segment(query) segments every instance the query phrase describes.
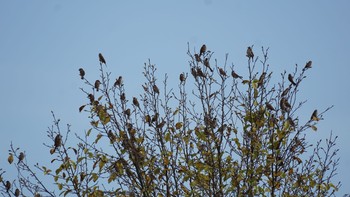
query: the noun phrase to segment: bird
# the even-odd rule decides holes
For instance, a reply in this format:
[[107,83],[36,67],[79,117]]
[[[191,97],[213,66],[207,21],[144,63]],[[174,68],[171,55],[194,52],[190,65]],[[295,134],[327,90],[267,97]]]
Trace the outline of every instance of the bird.
[[266,72],[263,72],[261,76],[259,78],[257,86],[258,85],[259,88],[263,83],[266,75]]
[[115,88],[117,86],[120,86],[122,83],[122,76],[119,76],[116,80],[114,84]]
[[284,111],[289,111],[291,108],[291,106],[288,102],[286,98],[282,98],[280,102],[280,106],[283,112]]
[[291,87],[290,86],[284,90],[281,95],[282,97],[286,96],[289,92]]
[[99,89],[101,82],[98,80],[96,80],[94,86],[96,89],[96,91],[99,91]]
[[203,55],[206,51],[206,49],[207,49],[205,44],[204,43],[200,49],[200,52],[199,56]]
[[20,194],[20,190],[17,188],[15,191],[15,196],[18,197]]
[[312,68],[312,61],[308,61],[303,69],[304,70],[311,68]]
[[10,181],[6,181],[5,188],[6,188],[6,192],[10,192],[9,191],[11,187],[11,182]]
[[246,55],[249,59],[252,58],[253,59],[254,58],[254,54],[251,47],[248,47],[247,50]]
[[94,95],[93,94],[89,94],[88,97],[91,103],[93,103],[95,99],[94,100]]
[[129,108],[128,109],[124,111],[124,114],[128,116],[128,118],[130,118],[131,112]]
[[195,60],[198,62],[201,62],[202,61],[199,55],[197,54],[193,55],[195,56]]
[[140,108],[139,103],[136,97],[133,97],[133,104],[139,108]]
[[314,110],[311,116],[310,120],[317,121],[319,120],[318,115],[318,111],[316,110]]
[[223,68],[219,68],[219,72],[221,76],[226,77],[227,75]]
[[158,94],[160,93],[159,90],[160,89],[156,86],[158,85],[153,85],[153,91]]
[[185,80],[185,76],[182,72],[179,77],[180,81],[180,82],[184,82]]
[[212,68],[210,66],[209,59],[207,58],[205,58],[203,63],[204,65],[205,66],[210,69],[211,72],[213,72]]
[[206,76],[199,67],[198,67],[196,71],[197,75],[197,76],[205,78]]
[[197,73],[196,69],[193,67],[191,69],[191,73],[194,77],[195,78],[198,76]]
[[84,79],[85,73],[84,69],[83,68],[79,68],[79,74],[81,77],[81,79]]
[[120,97],[121,101],[125,101],[126,97],[125,98],[125,94],[124,91],[121,95],[120,93]]
[[288,79],[293,85],[297,85],[296,84],[293,79],[293,76],[290,74],[288,74]]
[[105,64],[106,66],[106,62],[102,54],[100,52],[98,56],[99,56],[100,65],[101,64]]
[[236,79],[239,78],[241,78],[242,80],[243,77],[239,75],[234,71],[232,71],[231,74],[232,77]]
[[23,162],[23,160],[25,156],[23,152],[20,152],[18,159],[19,159],[17,164],[19,164],[22,160]]
[[267,102],[265,103],[267,108],[268,109],[272,111],[276,110],[274,108],[270,103]]
[[62,136],[59,134],[57,134],[54,140],[54,150],[55,150],[61,146],[62,144]]

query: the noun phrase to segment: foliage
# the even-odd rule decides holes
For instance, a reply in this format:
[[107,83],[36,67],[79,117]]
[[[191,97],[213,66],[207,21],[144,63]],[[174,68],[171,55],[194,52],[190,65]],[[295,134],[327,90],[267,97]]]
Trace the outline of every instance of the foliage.
[[[298,91],[311,67],[311,60],[301,69],[296,65],[292,73],[283,72],[278,83],[271,84],[273,76],[268,63],[268,49],[262,48],[262,58],[254,57],[253,47],[247,47],[247,75],[242,77],[236,73],[234,65],[228,66],[226,57],[223,65],[218,65],[217,60],[213,60],[213,53],[203,45],[200,51],[194,54],[188,49],[190,73],[181,73],[177,87],[171,89],[167,74],[162,84],[156,78],[156,67],[150,61],[144,65],[144,77],[143,92],[138,96],[128,96],[121,76],[112,81],[112,73],[107,71],[106,61],[100,53],[100,78],[95,81],[86,80],[84,68],[79,69],[80,76],[86,87],[81,89],[88,99],[78,110],[88,115],[90,126],[83,136],[75,135],[79,142],[72,146],[68,145],[71,133],[69,124],[65,132],[60,129],[60,121],[53,114],[54,124],[47,132],[52,144],[46,145],[52,156],[52,166],[35,165],[34,170],[20,154],[20,150],[11,146],[8,161],[18,169],[17,180],[6,179],[4,171],[0,171],[2,185],[0,192],[4,195],[15,195],[19,193],[41,196],[72,195],[83,196],[259,196],[333,196],[341,185],[333,183],[339,161],[336,155],[336,138],[331,133],[324,146],[318,141],[314,147],[307,140],[307,132],[317,131],[317,125],[328,108],[319,113],[315,109],[310,119],[304,120],[298,115],[306,102],[297,100]],[[60,192],[55,194],[37,175],[38,170],[48,176],[52,177]]]

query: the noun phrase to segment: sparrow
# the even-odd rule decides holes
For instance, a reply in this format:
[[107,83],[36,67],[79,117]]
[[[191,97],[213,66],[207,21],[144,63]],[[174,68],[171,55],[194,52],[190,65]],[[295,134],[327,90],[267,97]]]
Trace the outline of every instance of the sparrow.
[[290,74],[288,74],[288,79],[293,85],[297,85],[296,84],[293,79],[293,76]]
[[95,99],[94,100],[94,95],[93,94],[89,94],[88,97],[89,98],[91,103],[93,103]]
[[291,107],[291,106],[288,102],[286,98],[282,98],[280,102],[280,107],[282,110],[283,111],[289,111]]
[[221,68],[219,68],[219,72],[221,76],[222,75],[224,77],[228,76],[227,75],[225,71]]
[[267,102],[265,103],[267,108],[268,109],[272,111],[276,110],[274,108],[270,103]]
[[116,80],[114,84],[115,88],[117,86],[120,86],[122,83],[122,76],[119,76]]
[[57,134],[54,140],[54,150],[55,150],[61,146],[62,144],[62,136],[59,134]]
[[259,87],[263,84],[266,74],[266,72],[263,72],[261,76],[259,77],[258,86]]
[[123,101],[126,99],[125,94],[126,93],[122,93],[120,96],[120,99]]
[[199,55],[197,54],[193,55],[195,56],[195,60],[198,62],[201,62],[202,61]]
[[196,71],[198,77],[199,76],[205,78],[206,76],[199,67],[198,67]]
[[130,117],[131,113],[131,112],[129,108],[128,109],[124,111],[124,114],[128,116],[128,119]]
[[317,121],[319,120],[318,115],[318,111],[316,110],[315,109],[311,116],[310,120]]
[[205,58],[203,63],[204,65],[205,66],[210,69],[211,72],[213,72],[212,67],[211,69],[210,64],[208,58]]
[[81,79],[84,79],[85,74],[85,70],[84,72],[83,68],[79,68],[79,74],[81,77]]
[[242,80],[243,77],[239,75],[234,71],[232,71],[231,74],[232,77],[236,79],[239,78],[241,78]]
[[5,188],[6,188],[6,192],[10,192],[9,191],[11,187],[11,182],[10,181],[6,181]]
[[305,66],[303,70],[305,70],[311,68],[312,68],[312,61],[308,61]]
[[19,164],[22,160],[23,162],[23,160],[25,156],[23,152],[20,152],[18,159],[19,159],[18,163],[16,164]]
[[194,77],[195,78],[198,76],[197,73],[196,69],[193,67],[191,69],[191,73]]
[[159,90],[159,88],[155,85],[153,85],[153,91],[158,94],[160,93]]
[[286,96],[289,92],[291,87],[290,86],[284,90],[281,95],[282,97]]
[[180,81],[180,82],[184,82],[185,81],[185,77],[183,73],[181,73],[179,77]]
[[254,54],[251,47],[248,47],[247,50],[246,55],[249,59],[252,58],[253,59],[254,58]]
[[99,91],[99,89],[101,82],[98,80],[96,80],[94,86],[96,89],[96,91]]
[[133,104],[139,108],[140,108],[139,103],[136,97],[133,97]]
[[17,188],[15,191],[15,197],[19,197],[20,193],[20,190]]
[[100,52],[98,56],[99,56],[100,65],[101,64],[105,64],[106,66],[106,62],[102,54]]
[[203,55],[206,51],[206,46],[204,43],[200,49],[200,53],[199,56]]

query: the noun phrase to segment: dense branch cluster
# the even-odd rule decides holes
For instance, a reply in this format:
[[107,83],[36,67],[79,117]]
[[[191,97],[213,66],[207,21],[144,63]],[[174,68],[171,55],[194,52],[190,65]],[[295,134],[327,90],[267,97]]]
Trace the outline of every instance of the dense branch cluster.
[[67,142],[71,133],[69,124],[65,133],[60,128],[59,119],[54,118],[54,125],[48,129],[48,136],[53,142],[46,145],[53,158],[52,162],[57,168],[35,165],[36,169],[53,178],[60,192],[57,194],[49,189],[26,162],[24,153],[12,146],[7,160],[19,170],[17,180],[5,179],[4,171],[0,171],[2,185],[0,191],[3,195],[16,196],[20,194],[44,196],[68,195],[85,196],[269,196],[333,196],[341,185],[332,183],[339,161],[335,154],[339,151],[335,147],[336,138],[331,135],[323,147],[320,140],[313,149],[307,140],[307,132],[317,131],[317,125],[329,108],[320,112],[316,110],[310,113],[310,119],[303,120],[297,115],[306,102],[297,100],[298,92],[312,64],[309,60],[300,71],[297,65],[292,73],[282,72],[280,83],[270,84],[273,76],[268,63],[268,49],[262,48],[262,59],[254,55],[253,46],[248,47],[246,53],[248,74],[237,73],[234,65],[227,65],[228,54],[223,64],[219,64],[207,46],[203,45],[198,52],[188,50],[190,74],[184,72],[180,74],[177,89],[169,88],[168,75],[161,84],[156,77],[156,67],[151,62],[145,63],[143,73],[145,81],[142,94],[129,96],[125,88],[122,76],[112,78],[112,73],[107,71],[106,61],[102,54],[98,54],[100,77],[94,81],[89,80],[84,69],[79,68],[79,74],[86,87],[81,89],[88,99],[78,110],[88,115],[90,126],[83,136],[75,135],[79,142],[74,146],[70,146]]

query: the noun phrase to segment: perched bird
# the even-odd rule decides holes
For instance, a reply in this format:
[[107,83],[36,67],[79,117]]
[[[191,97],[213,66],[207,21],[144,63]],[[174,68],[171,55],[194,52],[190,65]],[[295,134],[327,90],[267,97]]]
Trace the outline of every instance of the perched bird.
[[156,124],[156,128],[160,129],[163,128],[164,124],[165,126],[166,121],[165,120],[161,120],[163,121],[161,122],[157,125]]
[[159,90],[159,88],[155,85],[153,85],[153,91],[158,94],[160,93]]
[[282,98],[280,102],[280,108],[283,109],[281,110],[286,112],[289,111],[291,108],[291,106],[288,102],[286,98]]
[[140,108],[139,103],[136,97],[133,97],[133,104],[139,108]]
[[250,60],[250,58],[253,59],[254,58],[254,54],[251,47],[248,47],[247,50],[246,55]]
[[288,79],[293,85],[297,85],[296,84],[293,79],[293,76],[290,74],[288,74]]
[[266,102],[265,105],[266,103],[266,108],[272,111],[276,110],[274,108],[270,103]]
[[198,76],[197,73],[196,69],[193,67],[191,69],[191,73],[194,77],[195,78]]
[[282,97],[286,96],[289,92],[291,88],[290,86],[284,90],[281,95]]
[[318,111],[316,110],[315,109],[311,116],[310,120],[317,121],[319,121],[318,115]]
[[287,120],[290,126],[293,126],[291,127],[295,128],[295,124],[291,117],[288,117]]
[[18,163],[16,164],[19,164],[22,160],[23,162],[23,160],[25,156],[23,152],[20,152],[18,159],[19,159]]
[[219,72],[221,76],[226,77],[227,75],[225,71],[221,68],[219,68]]
[[62,144],[62,136],[59,134],[57,134],[54,140],[54,150],[55,150],[61,146]]
[[19,197],[20,195],[20,190],[17,188],[15,191],[15,197]]
[[83,68],[79,68],[79,74],[81,77],[81,79],[84,79],[85,74],[85,70],[84,72]]
[[120,86],[122,83],[122,76],[119,76],[116,80],[114,84],[115,88],[117,86]]
[[102,54],[100,52],[98,56],[99,56],[100,65],[101,64],[105,64],[106,66],[106,62]]
[[208,58],[205,58],[203,63],[204,65],[205,66],[210,69],[211,72],[213,72],[212,67],[211,69],[210,64]]
[[124,111],[124,114],[128,116],[128,118],[129,118],[131,114],[131,111],[128,107],[128,109]]
[[6,191],[6,192],[10,192],[9,191],[11,187],[11,182],[10,181],[6,181],[5,185]]
[[126,99],[124,91],[120,96],[121,101],[124,101]]
[[200,52],[199,56],[203,55],[206,51],[206,49],[207,49],[205,44],[204,43],[200,49]]
[[185,76],[182,72],[179,77],[180,81],[180,82],[184,82],[185,80]]
[[303,70],[305,70],[311,68],[312,68],[312,61],[308,61],[305,66]]
[[195,60],[198,62],[201,62],[202,61],[199,55],[197,54],[193,55],[195,56]]
[[94,95],[93,94],[89,94],[88,97],[91,103],[93,103],[95,99],[94,100]]
[[98,80],[96,80],[94,86],[96,89],[96,91],[99,91],[99,89],[101,82]]
[[258,83],[258,87],[259,87],[263,84],[266,74],[266,72],[263,72],[261,76],[259,78]]
[[232,77],[236,79],[239,78],[241,78],[242,80],[243,77],[239,75],[234,71],[232,71],[231,74]]
[[196,71],[197,75],[197,76],[205,78],[206,76],[199,67],[198,67]]

